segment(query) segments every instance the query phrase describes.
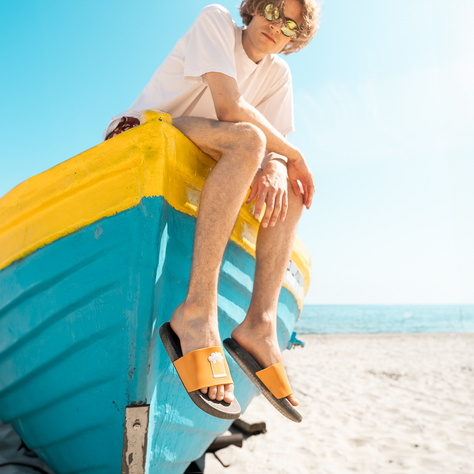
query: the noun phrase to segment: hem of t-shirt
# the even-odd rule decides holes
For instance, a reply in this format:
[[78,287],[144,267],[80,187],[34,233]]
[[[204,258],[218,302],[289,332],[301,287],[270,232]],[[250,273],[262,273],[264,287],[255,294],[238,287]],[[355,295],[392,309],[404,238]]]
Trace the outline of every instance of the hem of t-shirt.
[[227,70],[216,68],[202,71],[193,71],[189,72],[184,76],[184,80],[189,83],[196,84],[200,84],[205,83],[205,77],[204,79],[205,74],[210,73],[218,73],[223,74],[236,80],[237,79],[234,74]]

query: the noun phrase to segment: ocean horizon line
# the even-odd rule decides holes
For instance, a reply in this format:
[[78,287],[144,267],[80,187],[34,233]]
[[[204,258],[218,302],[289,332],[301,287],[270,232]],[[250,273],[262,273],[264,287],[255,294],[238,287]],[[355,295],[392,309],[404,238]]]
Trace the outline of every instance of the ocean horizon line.
[[296,325],[296,332],[301,333],[336,334],[406,333],[467,333],[474,332],[474,304],[423,304],[371,305],[339,305],[307,305],[303,307],[301,316]]
[[474,306],[474,302],[470,303],[314,303],[304,302],[304,306]]

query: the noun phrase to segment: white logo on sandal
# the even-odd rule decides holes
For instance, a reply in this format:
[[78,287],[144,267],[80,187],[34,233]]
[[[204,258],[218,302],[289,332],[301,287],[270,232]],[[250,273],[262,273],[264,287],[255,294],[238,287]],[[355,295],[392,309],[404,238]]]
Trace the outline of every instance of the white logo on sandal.
[[210,362],[213,375],[214,378],[218,378],[225,377],[227,376],[225,368],[224,360],[224,356],[219,352],[214,352],[208,357],[208,361]]

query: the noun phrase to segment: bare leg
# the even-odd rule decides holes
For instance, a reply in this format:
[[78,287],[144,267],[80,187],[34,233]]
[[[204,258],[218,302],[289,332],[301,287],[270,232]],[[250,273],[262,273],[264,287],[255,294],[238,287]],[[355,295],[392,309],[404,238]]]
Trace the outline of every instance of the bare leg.
[[[200,348],[221,345],[217,316],[217,292],[219,271],[223,255],[239,212],[254,176],[263,157],[265,146],[265,138],[262,132],[251,124],[221,122],[198,118],[183,118],[174,120],[174,125],[204,151],[218,162],[205,182],[200,199],[195,235],[190,281],[186,300],[175,310],[169,322],[180,339],[183,354]],[[224,400],[230,403],[233,399],[233,385],[222,385],[203,390],[211,399]]]
[[[232,337],[265,368],[282,361],[282,358],[277,339],[277,307],[281,286],[288,263],[290,259],[295,237],[297,224],[302,212],[303,204],[301,196],[296,196],[289,185],[288,196],[288,213],[284,222],[278,221],[275,227],[260,228],[257,241],[256,268],[253,293],[248,312],[245,319],[232,333]],[[300,402],[291,394],[288,399],[295,407]]]

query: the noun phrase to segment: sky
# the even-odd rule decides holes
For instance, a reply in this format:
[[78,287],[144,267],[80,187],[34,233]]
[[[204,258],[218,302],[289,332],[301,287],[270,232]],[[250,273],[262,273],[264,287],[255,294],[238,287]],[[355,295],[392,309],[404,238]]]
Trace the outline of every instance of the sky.
[[[305,304],[474,304],[474,1],[470,0],[414,0],[407,2],[386,2],[378,0],[326,0],[323,4],[321,26],[312,43],[303,51],[286,57],[293,75],[296,132],[288,138],[303,151],[315,175],[316,193],[311,210],[305,211],[297,232],[312,258],[312,280]],[[15,2],[0,0],[0,108],[2,116],[0,131],[0,197],[24,180],[98,144],[111,116],[128,109],[159,65],[208,1],[108,0],[34,0]],[[219,2],[228,9],[239,26],[238,0]]]

